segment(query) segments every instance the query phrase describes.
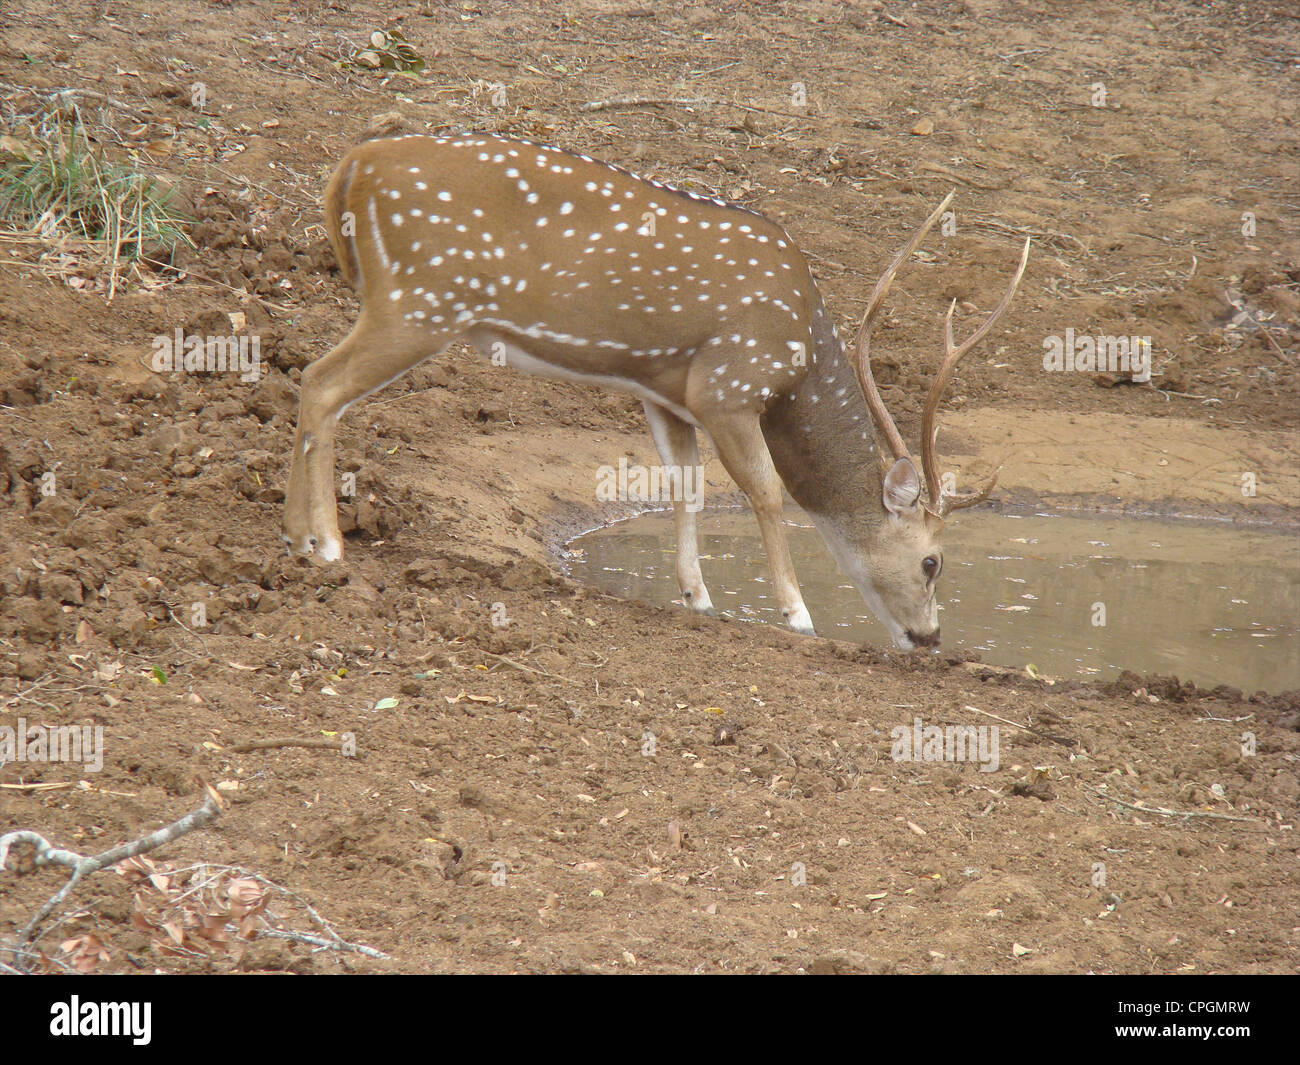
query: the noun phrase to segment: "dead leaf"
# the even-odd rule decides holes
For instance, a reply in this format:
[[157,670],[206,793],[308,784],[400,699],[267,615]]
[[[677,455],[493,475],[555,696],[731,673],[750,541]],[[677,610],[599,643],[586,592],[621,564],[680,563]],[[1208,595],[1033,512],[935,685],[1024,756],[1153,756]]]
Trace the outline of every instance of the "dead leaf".
[[60,946],[61,951],[69,956],[70,963],[79,973],[90,973],[99,963],[110,961],[110,955],[102,941],[92,933],[63,941]]

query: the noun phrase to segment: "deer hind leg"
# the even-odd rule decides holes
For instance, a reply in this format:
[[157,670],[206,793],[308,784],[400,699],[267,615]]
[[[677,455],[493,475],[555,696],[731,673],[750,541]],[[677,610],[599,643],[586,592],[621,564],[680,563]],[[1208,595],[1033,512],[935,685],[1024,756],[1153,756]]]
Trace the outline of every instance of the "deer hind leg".
[[424,360],[444,350],[454,337],[422,331],[385,329],[369,325],[364,315],[347,337],[329,353],[307,366],[302,373],[298,421],[286,494],[282,536],[292,553],[313,554],[328,562],[341,558],[342,548],[334,486],[334,436],[338,419],[350,405],[391,383]]
[[696,509],[702,502],[703,483],[695,427],[667,409],[644,399],[643,405],[652,436],[671,485],[677,553],[677,575],[680,589],[687,606],[696,611],[713,615],[715,611],[703,579],[699,563],[696,521]]
[[750,412],[716,411],[701,418],[701,423],[711,437],[727,471],[748,498],[756,518],[773,580],[777,600],[783,616],[791,628],[806,635],[816,635],[798,585],[782,521],[783,498],[782,484],[763,436],[757,414]]

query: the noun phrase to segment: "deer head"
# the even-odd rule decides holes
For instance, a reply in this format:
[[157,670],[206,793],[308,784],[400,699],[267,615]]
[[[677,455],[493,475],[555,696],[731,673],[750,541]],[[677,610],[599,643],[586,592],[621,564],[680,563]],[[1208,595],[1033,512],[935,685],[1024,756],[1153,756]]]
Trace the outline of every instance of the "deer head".
[[936,418],[939,404],[959,360],[982,340],[1008,308],[1026,267],[1030,242],[1026,240],[1017,269],[1002,299],[988,319],[961,345],[954,344],[953,321],[956,300],[949,307],[944,320],[944,355],[924,404],[921,428],[921,471],[916,465],[880,395],[871,369],[869,353],[872,328],[900,266],[909,258],[952,201],[950,192],[887,267],[875,286],[849,359],[873,422],[891,457],[882,457],[874,478],[867,478],[867,491],[878,490],[878,498],[868,503],[867,520],[850,523],[851,512],[821,513],[818,524],[843,570],[853,579],[874,613],[889,629],[898,647],[937,646],[940,635],[936,586],[944,565],[939,539],[948,513],[984,501],[997,482],[997,473],[981,488],[966,494],[945,492],[939,462],[935,452]]

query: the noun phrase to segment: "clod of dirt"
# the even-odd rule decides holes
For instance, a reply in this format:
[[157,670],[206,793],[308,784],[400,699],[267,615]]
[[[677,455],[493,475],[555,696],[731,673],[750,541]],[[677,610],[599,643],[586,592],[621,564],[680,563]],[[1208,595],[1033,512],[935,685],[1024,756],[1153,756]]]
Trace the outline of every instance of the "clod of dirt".
[[44,394],[40,374],[33,372],[18,375],[0,386],[0,405],[19,407],[35,405],[43,400]]
[[889,971],[889,965],[878,959],[858,951],[843,949],[838,949],[815,960],[807,971],[812,975],[879,975]]
[[368,140],[412,134],[416,134],[425,132],[424,128],[414,123],[397,111],[392,111],[376,115],[358,139],[358,143]]
[[257,417],[264,424],[269,422],[278,415],[291,416],[296,407],[297,399],[297,391],[284,374],[273,370],[264,376],[254,390],[247,403],[246,410]]
[[1046,779],[1039,779],[1031,782],[1019,781],[1014,782],[1010,789],[1010,794],[1014,796],[1027,797],[1033,797],[1045,802],[1056,800],[1057,795]]

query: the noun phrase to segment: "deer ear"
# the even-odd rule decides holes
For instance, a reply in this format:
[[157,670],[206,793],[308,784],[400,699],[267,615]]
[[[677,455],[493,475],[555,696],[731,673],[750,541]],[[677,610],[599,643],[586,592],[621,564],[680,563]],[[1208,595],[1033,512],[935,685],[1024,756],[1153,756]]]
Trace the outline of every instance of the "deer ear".
[[918,507],[921,493],[921,482],[919,474],[910,458],[904,457],[897,460],[885,475],[882,487],[882,501],[887,511],[896,516],[901,516],[915,511]]

